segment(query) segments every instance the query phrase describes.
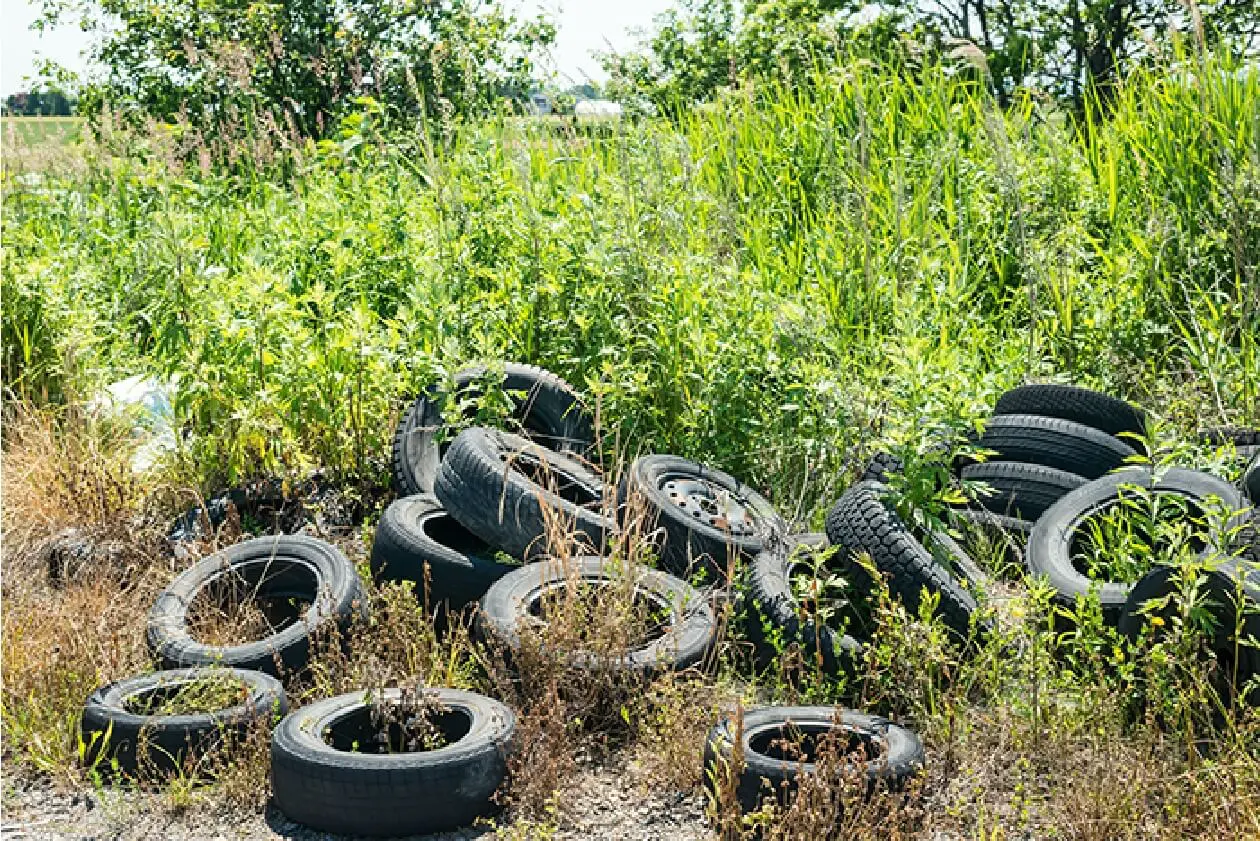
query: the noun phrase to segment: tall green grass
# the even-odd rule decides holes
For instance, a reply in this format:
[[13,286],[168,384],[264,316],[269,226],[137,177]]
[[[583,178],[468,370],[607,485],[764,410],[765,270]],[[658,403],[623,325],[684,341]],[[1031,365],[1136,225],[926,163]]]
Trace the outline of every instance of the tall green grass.
[[1175,54],[1125,80],[1108,119],[1078,127],[1033,93],[1001,112],[972,72],[942,64],[912,74],[858,58],[798,89],[758,83],[676,118],[591,131],[507,118],[434,134],[365,117],[347,124],[336,141],[307,149],[274,177],[233,178],[179,166],[155,139],[94,162],[74,178],[7,177],[4,186],[5,383],[18,394],[84,394],[101,381],[139,371],[180,376],[177,410],[191,432],[189,457],[207,486],[258,472],[327,469],[344,478],[382,481],[387,440],[401,400],[444,370],[478,357],[504,357],[546,365],[581,386],[598,402],[608,450],[667,450],[722,465],[768,489],[788,512],[812,512],[869,450],[939,423],[968,423],[983,416],[998,392],[1028,377],[1062,376],[1132,397],[1187,431],[1200,424],[1260,419],[1260,309],[1255,275],[1260,248],[1260,76],[1219,57]]

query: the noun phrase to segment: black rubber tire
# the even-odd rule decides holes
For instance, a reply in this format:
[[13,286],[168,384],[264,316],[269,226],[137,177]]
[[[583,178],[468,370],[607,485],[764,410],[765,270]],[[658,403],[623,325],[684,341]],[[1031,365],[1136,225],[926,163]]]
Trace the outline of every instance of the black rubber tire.
[[[140,768],[161,773],[186,772],[185,758],[191,755],[201,757],[248,735],[251,729],[274,721],[287,712],[287,700],[281,683],[274,677],[253,670],[212,668],[195,668],[163,671],[132,677],[106,685],[94,691],[85,704],[80,723],[81,738],[85,746],[84,765],[109,774],[115,762],[121,776],[133,776]],[[208,677],[230,678],[244,684],[241,702],[233,706],[200,714],[164,715],[137,714],[128,709],[127,702],[139,696],[187,684]]]
[[[362,586],[353,565],[334,545],[304,535],[279,535],[249,540],[212,554],[181,574],[159,595],[148,616],[147,639],[150,650],[166,668],[221,665],[261,671],[272,675],[304,668],[310,657],[310,637],[335,625],[344,629],[357,613],[366,615],[366,602]],[[195,598],[206,588],[231,577],[236,576],[253,588],[255,597],[276,598],[299,597],[312,603],[302,618],[263,639],[235,646],[208,645],[192,638],[188,626],[188,612]]]
[[[741,560],[754,558],[769,540],[781,539],[787,532],[786,524],[770,503],[753,489],[726,473],[677,456],[655,454],[638,457],[623,475],[618,487],[617,510],[622,527],[627,526],[630,518],[640,516],[645,533],[654,532],[662,568],[688,580],[701,572],[719,582],[726,582],[729,568]],[[695,499],[707,500],[715,508],[714,497],[724,497],[725,511],[709,512],[696,502],[689,510],[680,506]],[[724,516],[733,512],[740,515],[736,526],[722,525]],[[671,496],[671,490],[663,485],[678,482],[681,496]]]
[[[592,421],[575,389],[557,375],[536,366],[508,363],[503,366],[504,378],[501,388],[506,392],[524,392],[524,398],[514,398],[516,410],[514,416],[524,434],[537,443],[559,452],[585,454],[594,443],[594,434]],[[392,477],[395,490],[402,496],[433,492],[445,445],[437,439],[446,423],[442,415],[444,395],[432,387],[411,404],[400,420],[392,441],[391,450]],[[475,398],[480,394],[476,384],[487,375],[487,366],[474,366],[460,371],[454,376],[455,389],[461,398]]]
[[[799,536],[793,536],[784,543],[775,542],[767,546],[755,557],[749,568],[748,591],[750,602],[748,635],[760,649],[768,647],[767,629],[778,634],[783,643],[798,645],[811,665],[820,654],[823,671],[831,674],[854,672],[862,652],[862,644],[851,635],[839,633],[828,625],[818,625],[811,616],[805,615],[792,589],[791,580],[793,569],[801,563],[800,552],[826,548],[825,535],[823,545],[799,540]],[[762,651],[763,659],[770,659],[773,651]]]
[[980,447],[997,452],[991,460],[1030,463],[1054,468],[1090,479],[1096,479],[1124,465],[1126,459],[1137,454],[1133,448],[1108,433],[1068,420],[1040,416],[1011,414],[994,417],[988,424],[979,442]]
[[[336,749],[324,736],[339,727],[351,728],[357,717],[369,715],[362,690],[319,701],[290,713],[274,730],[271,743],[272,785],[276,807],[290,819],[322,832],[361,836],[400,836],[436,833],[470,825],[479,817],[494,812],[493,796],[504,780],[516,727],[514,712],[500,702],[470,692],[443,688],[431,690],[442,704],[468,728],[464,736],[436,750],[378,754]],[[385,689],[385,699],[398,701],[400,689]]]
[[887,484],[892,475],[899,474],[904,471],[904,461],[899,457],[886,451],[879,451],[873,455],[861,474],[859,481],[872,481]]
[[[785,707],[752,708],[744,713],[740,733],[743,767],[738,769],[736,796],[744,812],[749,813],[760,809],[764,796],[774,797],[781,805],[789,801],[801,774],[815,774],[816,766],[797,757],[774,756],[765,752],[774,741],[789,738],[796,733],[803,735],[824,734],[837,728],[836,709],[832,707]],[[861,738],[872,758],[864,762],[868,796],[882,785],[897,791],[925,765],[923,744],[916,734],[881,717],[841,709],[839,727]],[[704,750],[705,783],[712,789],[714,780],[720,778],[733,761],[737,724],[726,716],[709,731]]]
[[964,467],[961,474],[964,481],[986,482],[995,493],[977,498],[976,503],[995,514],[1007,515],[1020,520],[1035,521],[1061,497],[1085,484],[1088,480],[1076,474],[1049,467],[1021,462],[989,461]]
[[[1222,668],[1226,670],[1224,683],[1241,689],[1253,676],[1260,675],[1260,651],[1239,641],[1251,638],[1260,639],[1260,614],[1254,608],[1260,601],[1260,573],[1246,569],[1236,561],[1227,561],[1218,568],[1204,573],[1197,590],[1216,623],[1215,634],[1206,642]],[[1150,623],[1151,614],[1145,613],[1144,608],[1150,600],[1162,600],[1180,591],[1173,567],[1161,566],[1151,570],[1134,585],[1120,613],[1117,629],[1132,642],[1136,642]],[[1171,626],[1171,619],[1177,612],[1177,606],[1169,603],[1152,611],[1164,621],[1151,635],[1158,640]],[[1239,582],[1241,582],[1243,602],[1252,602],[1239,611]],[[1248,699],[1251,704],[1260,700],[1260,689]],[[1236,637],[1235,630],[1241,620],[1241,634]]]
[[423,599],[427,581],[429,604],[442,604],[457,610],[478,600],[493,583],[520,565],[498,561],[493,548],[459,524],[432,495],[421,494],[398,499],[385,510],[375,532],[370,559],[370,568],[375,581],[409,581],[415,583],[417,596]]
[[260,522],[272,520],[268,528],[274,533],[281,531],[276,512],[285,504],[285,489],[283,483],[276,479],[264,479],[223,491],[205,500],[205,505],[195,505],[175,520],[167,534],[170,543],[193,542],[211,538],[227,519],[230,511],[233,507],[243,519],[247,517]]
[[1034,526],[1034,522],[1014,517],[995,513],[986,510],[970,508],[957,508],[950,511],[950,517],[984,528],[997,535],[1009,537],[1022,543],[1026,542]]
[[1232,443],[1236,449],[1260,447],[1260,429],[1234,426],[1219,426],[1205,429],[1201,431],[1200,436],[1202,441],[1214,446],[1221,446]]
[[1241,486],[1244,494],[1253,506],[1260,507],[1260,453],[1257,453],[1251,460],[1243,475]]
[[614,522],[602,512],[609,499],[609,490],[600,478],[574,458],[547,449],[510,433],[476,426],[460,433],[444,456],[435,489],[436,496],[447,511],[472,534],[515,558],[527,560],[550,554],[548,523],[556,530],[574,537],[587,548],[599,552],[615,530]]
[[[637,564],[633,570],[636,591],[670,613],[672,620],[667,631],[646,644],[627,651],[619,662],[595,661],[581,651],[565,654],[566,663],[578,667],[616,667],[647,673],[670,669],[681,670],[701,663],[716,641],[717,623],[707,599],[687,583],[664,572]],[[520,624],[532,617],[531,609],[549,592],[567,587],[576,581],[595,586],[608,582],[623,582],[627,573],[623,566],[598,557],[582,557],[567,562],[547,561],[527,565],[498,580],[482,598],[476,626],[482,640],[501,642],[511,653],[521,648]]]
[[[1142,436],[1145,432],[1146,415],[1143,410],[1119,398],[1081,387],[1057,384],[1028,384],[1008,391],[999,398],[994,410],[995,416],[1012,415],[1036,415],[1067,420],[1116,436],[1126,433]],[[1124,441],[1132,446],[1135,441],[1126,437]]]
[[827,515],[826,530],[832,545],[841,548],[836,560],[842,564],[859,611],[869,611],[876,584],[855,560],[862,552],[870,555],[878,571],[887,578],[890,593],[904,604],[911,615],[917,615],[923,589],[940,593],[939,615],[946,626],[962,636],[968,634],[972,615],[978,609],[975,597],[959,581],[964,580],[975,586],[985,586],[989,580],[950,538],[940,533],[931,536],[943,549],[953,554],[960,576],[946,569],[908,528],[902,519],[882,498],[886,488],[878,483],[862,482],[847,490]]
[[1116,625],[1133,585],[1128,582],[1099,582],[1091,579],[1076,569],[1072,561],[1074,538],[1086,520],[1121,499],[1121,485],[1135,485],[1166,494],[1186,497],[1195,502],[1205,502],[1215,495],[1228,510],[1237,511],[1242,507],[1238,491],[1227,482],[1205,473],[1172,467],[1154,484],[1149,470],[1131,468],[1092,481],[1063,497],[1039,519],[1030,536],[1026,554],[1027,564],[1032,575],[1045,575],[1054,591],[1054,601],[1065,606],[1074,606],[1079,598],[1096,588],[1104,622]]

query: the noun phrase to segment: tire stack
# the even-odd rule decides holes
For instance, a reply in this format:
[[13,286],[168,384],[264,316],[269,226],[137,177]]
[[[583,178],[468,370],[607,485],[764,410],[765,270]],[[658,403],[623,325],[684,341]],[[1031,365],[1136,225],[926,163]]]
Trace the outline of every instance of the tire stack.
[[[1132,465],[1144,456],[1145,414],[1141,409],[1109,395],[1073,386],[1037,383],[1016,388],[1001,396],[983,434],[973,442],[988,453],[985,461],[956,460],[952,467],[955,479],[984,489],[971,506],[952,511],[950,517],[1000,531],[1006,538],[1026,542],[1024,561],[1030,573],[1046,577],[1053,589],[1055,603],[1072,609],[1086,593],[1097,593],[1105,624],[1118,625],[1135,583],[1094,581],[1074,565],[1086,523],[1095,515],[1138,493],[1176,497],[1201,516],[1214,507],[1233,512],[1244,506],[1237,490],[1220,478],[1202,472],[1176,468],[1156,470]],[[960,634],[966,632],[975,604],[971,591],[986,584],[986,577],[946,535],[926,533],[907,524],[884,499],[883,483],[903,468],[899,458],[879,452],[865,469],[863,481],[845,493],[827,517],[828,538],[844,553],[841,562],[858,599],[868,598],[871,578],[854,560],[868,554],[877,571],[887,579],[891,592],[914,612],[924,591],[941,593],[940,612],[946,625]],[[1257,531],[1234,519],[1226,524],[1225,532],[1236,531],[1254,542]],[[1241,483],[1260,484],[1259,453]],[[1206,537],[1203,551],[1239,552],[1238,548],[1213,546]],[[1168,592],[1150,583],[1139,592]],[[1167,579],[1166,572],[1152,571],[1153,579]]]

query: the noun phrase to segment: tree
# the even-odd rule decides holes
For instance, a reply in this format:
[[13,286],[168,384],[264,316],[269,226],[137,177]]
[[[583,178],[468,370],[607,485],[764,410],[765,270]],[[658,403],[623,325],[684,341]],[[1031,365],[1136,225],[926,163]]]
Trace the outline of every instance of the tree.
[[1082,111],[1087,93],[1092,87],[1104,103],[1110,100],[1112,90],[1127,66],[1145,54],[1150,46],[1174,31],[1193,30],[1211,44],[1226,42],[1254,49],[1260,36],[1260,13],[1255,0],[1209,0],[1195,4],[1185,0],[927,0],[897,0],[907,15],[937,26],[949,36],[973,42],[985,52],[997,97],[1005,104],[1015,88],[1032,82],[1048,88],[1068,102],[1077,113]]
[[493,107],[503,97],[523,94],[530,89],[535,56],[554,41],[554,27],[544,19],[520,20],[489,0],[197,0],[45,0],[45,21],[52,21],[69,11],[77,11],[86,27],[100,35],[93,57],[105,72],[85,93],[85,104],[137,113],[157,119],[225,128],[225,124],[264,114],[279,125],[307,137],[322,135],[355,96],[369,95],[391,108],[443,118],[478,113]]
[[868,4],[860,0],[767,0],[743,4],[728,0],[681,0],[681,7],[656,16],[654,29],[643,41],[639,52],[600,56],[610,77],[608,94],[623,101],[647,100],[660,110],[670,110],[710,99],[721,88],[737,85],[743,79],[771,76],[791,80],[804,79],[815,67],[833,60],[842,44],[860,38],[877,54],[890,55],[890,44],[901,37],[898,28],[885,25],[890,21],[900,24],[904,17],[892,12],[873,23],[855,23],[855,15]]
[[[614,96],[643,96],[659,105],[693,103],[711,98],[720,87],[755,77],[800,78],[801,69],[837,54],[836,45],[860,39],[879,57],[896,59],[898,34],[926,42],[930,49],[947,40],[970,42],[983,51],[996,97],[1005,106],[1017,88],[1033,85],[1053,92],[1080,114],[1091,88],[1105,104],[1122,73],[1172,30],[1193,30],[1209,44],[1227,43],[1254,51],[1260,44],[1260,3],[1250,0],[1092,0],[889,0],[873,5],[851,0],[763,0],[737,6],[732,0],[683,0],[682,10],[658,16],[655,28],[636,54],[604,56]],[[875,7],[880,16],[864,25],[856,23],[855,12]]]
[[9,95],[4,102],[5,113],[13,115],[30,116],[68,116],[72,114],[75,102],[66,92],[52,85],[46,85],[44,89],[30,92],[20,92]]

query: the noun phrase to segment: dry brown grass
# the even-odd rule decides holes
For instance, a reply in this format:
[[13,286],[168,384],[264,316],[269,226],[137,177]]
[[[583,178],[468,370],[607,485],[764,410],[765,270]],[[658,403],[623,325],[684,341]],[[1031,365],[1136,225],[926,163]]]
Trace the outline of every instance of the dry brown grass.
[[[1110,652],[1098,653],[1098,665],[1071,671],[1030,603],[1017,601],[1000,638],[965,655],[938,628],[885,601],[870,658],[846,700],[905,722],[924,735],[929,768],[909,794],[865,799],[827,775],[805,783],[797,799],[745,821],[728,799],[714,805],[714,830],[726,838],[823,838],[959,839],[963,838],[1216,839],[1260,838],[1260,715],[1253,711],[1230,720],[1208,747],[1196,750],[1177,732],[1162,732],[1154,716],[1133,723],[1107,674]],[[836,699],[826,685],[799,680],[794,670],[772,670],[753,686],[731,644],[709,668],[647,677],[575,665],[564,651],[598,651],[609,666],[641,635],[629,586],[572,591],[511,657],[473,641],[470,610],[438,624],[405,585],[369,587],[372,618],[320,639],[310,669],[284,677],[292,708],[330,694],[396,685],[468,687],[504,699],[518,711],[518,749],[504,798],[510,808],[502,823],[544,833],[564,818],[561,792],[573,791],[589,761],[630,759],[629,781],[649,792],[699,792],[703,739],[721,711],[770,700],[809,702]],[[75,416],[11,408],[4,437],[2,701],[6,762],[73,787],[91,784],[76,763],[78,717],[86,697],[97,685],[149,669],[143,618],[157,593],[187,561],[173,561],[157,541],[165,509],[130,475],[126,434]],[[267,799],[268,741],[266,730],[204,762],[215,784],[203,787],[188,775],[164,782],[164,808],[261,808]],[[59,584],[48,577],[48,547],[70,527],[84,546],[114,545],[113,550],[87,550],[80,565]],[[651,543],[633,529],[612,551],[643,560]],[[338,543],[353,561],[363,562],[363,542],[353,535]],[[1185,697],[1198,698],[1193,664],[1182,664]]]

